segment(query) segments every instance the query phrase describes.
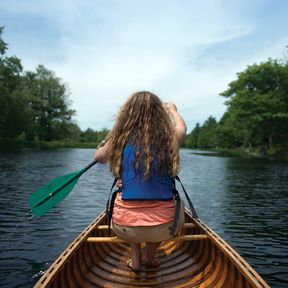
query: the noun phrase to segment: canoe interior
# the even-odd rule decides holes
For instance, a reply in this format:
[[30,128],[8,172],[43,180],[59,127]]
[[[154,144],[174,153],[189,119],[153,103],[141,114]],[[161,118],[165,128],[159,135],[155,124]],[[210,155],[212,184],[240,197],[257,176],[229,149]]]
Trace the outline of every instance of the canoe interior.
[[195,228],[185,228],[180,234],[204,234],[208,235],[207,239],[190,241],[173,241],[163,242],[157,251],[156,256],[160,263],[159,268],[149,269],[142,265],[139,272],[135,273],[127,267],[126,262],[130,256],[130,246],[126,243],[89,243],[85,240],[89,237],[108,237],[107,229],[102,230],[96,229],[101,225],[106,225],[106,218],[104,213],[100,214],[69,246],[50,267],[37,283],[35,287],[109,287],[115,287],[119,288],[126,287],[193,287],[223,287],[227,288],[234,287],[240,288],[245,287],[269,287],[264,281],[249,265],[243,258],[226,243],[212,230],[199,219],[192,219],[191,214],[186,210],[186,223],[194,223]]

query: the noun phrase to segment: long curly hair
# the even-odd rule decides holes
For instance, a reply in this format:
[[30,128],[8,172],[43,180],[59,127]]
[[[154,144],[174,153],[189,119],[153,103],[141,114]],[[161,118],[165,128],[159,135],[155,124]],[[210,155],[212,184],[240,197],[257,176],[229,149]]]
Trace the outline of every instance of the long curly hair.
[[131,95],[120,109],[116,118],[116,122],[112,130],[109,135],[110,145],[110,154],[109,165],[114,176],[119,178],[121,175],[121,163],[123,150],[126,144],[130,143],[135,145],[134,153],[134,166],[137,172],[141,166],[144,172],[144,179],[149,179],[152,167],[152,160],[156,161],[158,171],[168,171],[170,176],[175,177],[179,169],[179,148],[173,123],[162,101],[155,95],[147,91],[141,91]]
[[134,144],[138,149],[134,149],[134,164],[136,171],[142,168],[144,172],[144,179],[149,179],[151,171],[153,159],[156,160],[157,168],[161,171],[166,171],[168,167],[168,172],[172,177],[176,176],[179,169],[179,147],[173,123],[162,101],[155,95],[147,91],[135,92],[130,96],[121,108],[116,118],[116,122],[112,130],[109,135],[110,145],[110,157],[109,162],[110,168],[115,177],[121,177],[121,163],[123,150],[126,144]]

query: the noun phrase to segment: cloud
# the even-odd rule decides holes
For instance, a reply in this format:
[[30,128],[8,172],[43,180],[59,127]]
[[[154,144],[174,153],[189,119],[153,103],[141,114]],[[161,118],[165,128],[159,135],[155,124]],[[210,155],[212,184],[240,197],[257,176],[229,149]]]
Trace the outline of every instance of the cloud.
[[[6,41],[13,47],[12,51],[21,58],[26,69],[34,69],[37,64],[43,64],[69,83],[74,109],[78,110],[77,119],[82,129],[89,127],[96,129],[113,126],[113,116],[123,101],[136,90],[151,90],[164,99],[175,101],[187,122],[189,130],[198,121],[202,122],[211,114],[220,118],[225,110],[222,99],[219,95],[235,77],[236,72],[260,57],[270,54],[272,44],[249,52],[251,44],[243,51],[238,43],[255,43],[259,31],[259,24],[254,18],[259,8],[260,2],[238,1],[171,1],[59,1],[35,1],[4,1],[0,6],[7,19],[20,19],[18,25],[8,21],[14,28],[6,27],[4,39],[10,32],[13,36]],[[276,42],[281,46],[284,40],[280,35]]]

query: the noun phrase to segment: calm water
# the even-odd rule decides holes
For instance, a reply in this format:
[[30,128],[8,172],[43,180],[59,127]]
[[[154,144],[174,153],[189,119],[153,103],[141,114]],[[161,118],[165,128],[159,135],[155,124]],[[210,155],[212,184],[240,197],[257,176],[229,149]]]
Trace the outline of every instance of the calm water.
[[[83,175],[70,195],[42,218],[32,216],[27,203],[28,196],[55,177],[75,171],[84,167],[92,160],[93,150],[87,149],[60,149],[62,150],[45,151],[25,150],[18,153],[0,153],[0,230],[1,243],[0,268],[0,287],[31,287],[61,252],[104,208],[112,178],[105,165],[96,165]],[[181,150],[181,178],[191,197],[199,217],[241,254],[260,275],[273,287],[288,287],[288,204],[288,163],[269,161],[258,159],[225,158],[214,156],[202,156],[191,150]]]

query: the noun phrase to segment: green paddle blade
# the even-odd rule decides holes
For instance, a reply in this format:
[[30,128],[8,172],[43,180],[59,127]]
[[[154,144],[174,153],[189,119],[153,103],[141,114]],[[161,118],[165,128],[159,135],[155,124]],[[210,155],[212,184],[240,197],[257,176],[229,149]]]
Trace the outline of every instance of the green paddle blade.
[[83,169],[70,174],[58,177],[54,179],[48,184],[31,195],[28,201],[29,205],[32,210],[36,215],[41,216],[45,214],[49,210],[56,205],[68,195],[75,185],[80,177],[80,176],[98,162],[95,160],[90,163]]
[[68,195],[78,181],[79,177],[83,174],[85,169],[78,171],[73,173],[58,177],[54,179],[48,184],[31,195],[28,201],[29,205],[32,210],[36,215],[41,216],[45,214],[49,210],[56,205]]

